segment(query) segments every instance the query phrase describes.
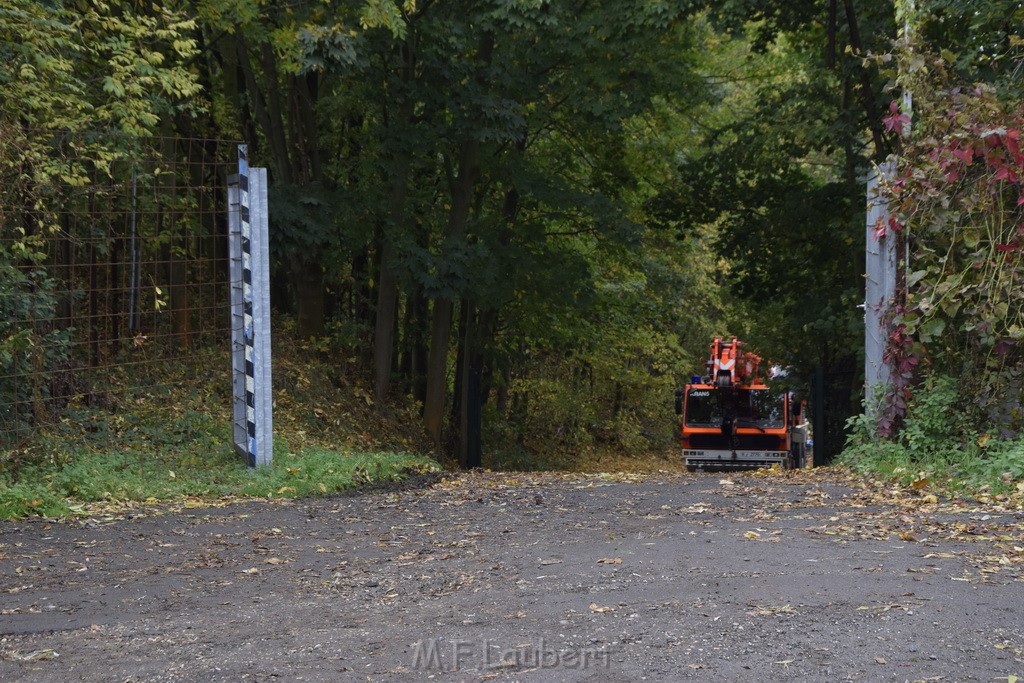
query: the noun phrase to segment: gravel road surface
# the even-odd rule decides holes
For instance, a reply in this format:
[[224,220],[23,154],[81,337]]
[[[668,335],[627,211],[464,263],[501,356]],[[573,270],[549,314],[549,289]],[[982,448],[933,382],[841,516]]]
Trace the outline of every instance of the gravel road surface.
[[123,509],[82,520],[0,523],[0,681],[660,681],[881,680],[908,681],[1024,681],[1024,513],[1009,504],[948,501],[889,488],[828,469],[802,472],[605,475],[460,473],[418,487],[325,499]]

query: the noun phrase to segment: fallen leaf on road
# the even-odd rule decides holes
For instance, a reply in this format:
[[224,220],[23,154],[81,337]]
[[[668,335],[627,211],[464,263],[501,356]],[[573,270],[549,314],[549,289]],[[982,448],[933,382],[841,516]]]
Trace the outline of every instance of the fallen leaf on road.
[[760,538],[760,534],[756,532],[752,531],[749,531],[744,533],[744,537],[748,539],[758,539]]
[[614,565],[622,564],[623,561],[621,557],[615,557],[611,558],[602,558],[597,560],[597,563],[602,564],[616,564]]
[[606,607],[600,606],[596,603],[591,603],[589,607],[592,612],[597,613],[606,613],[613,612],[614,608],[610,607]]
[[749,605],[755,609],[746,613],[751,616],[767,616],[779,614],[795,614],[796,610],[789,604],[777,606]]
[[52,660],[58,658],[59,654],[53,649],[42,649],[23,654],[17,651],[8,651],[0,653],[0,660],[15,661],[39,661]]
[[253,567],[241,571],[241,573],[249,575],[254,575],[259,573],[260,571],[257,567]]
[[878,664],[881,665],[887,664],[887,662],[884,658],[880,657],[876,657],[874,661]]
[[538,559],[540,565],[545,566],[550,565],[559,564],[563,562],[563,560],[557,559]]

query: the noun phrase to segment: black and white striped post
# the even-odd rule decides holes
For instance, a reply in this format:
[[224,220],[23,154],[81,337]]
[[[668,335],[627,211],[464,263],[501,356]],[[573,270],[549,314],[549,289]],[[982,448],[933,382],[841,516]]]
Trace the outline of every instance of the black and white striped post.
[[269,260],[267,182],[266,169],[248,167],[247,145],[238,145],[238,174],[228,179],[229,250],[231,285],[232,370],[233,404],[233,440],[236,451],[245,457],[249,467],[271,465],[273,428],[272,407],[269,284]]

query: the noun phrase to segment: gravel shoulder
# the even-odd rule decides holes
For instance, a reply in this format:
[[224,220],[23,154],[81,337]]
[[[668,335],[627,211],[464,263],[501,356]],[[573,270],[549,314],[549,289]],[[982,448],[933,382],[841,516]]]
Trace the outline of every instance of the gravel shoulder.
[[837,471],[605,475],[474,473],[453,475],[422,488],[287,502],[247,502],[214,507],[145,510],[69,522],[0,523],[0,680],[53,681],[415,681],[942,680],[1013,680],[1024,675],[1024,512],[951,500],[933,504],[924,496],[880,489]]

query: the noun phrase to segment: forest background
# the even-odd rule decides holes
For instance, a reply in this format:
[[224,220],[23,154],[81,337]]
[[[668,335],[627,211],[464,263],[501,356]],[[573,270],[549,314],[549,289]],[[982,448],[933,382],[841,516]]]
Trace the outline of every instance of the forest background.
[[[363,441],[458,458],[466,439],[462,410],[471,372],[482,385],[485,463],[505,467],[568,467],[589,457],[666,452],[673,440],[672,390],[702,368],[712,336],[733,333],[789,372],[797,390],[806,393],[815,367],[826,376],[828,423],[819,440],[837,451],[852,434],[849,458],[913,475],[920,464],[993,462],[1000,475],[1024,476],[1024,457],[1018,456],[1021,314],[1020,96],[1024,74],[1023,11],[1019,2],[832,0],[706,2],[491,0],[303,0],[287,3],[216,0],[126,2],[9,0],[0,12],[0,131],[4,138],[0,315],[13,322],[26,307],[44,307],[45,231],[24,230],[24,208],[43,178],[65,172],[51,164],[53,131],[117,130],[101,151],[109,159],[132,154],[134,138],[233,139],[248,143],[251,163],[269,168],[273,299],[284,452],[298,451],[314,434],[397,431],[403,436],[369,435]],[[887,360],[895,370],[895,390],[868,400],[871,418],[862,418],[865,175],[894,153],[901,163],[888,191],[896,221],[877,229],[877,238],[897,240],[909,266],[901,281]],[[51,332],[0,324],[0,360],[23,363]],[[24,446],[5,467],[71,458]],[[191,417],[190,435],[209,424],[200,405]],[[154,435],[158,447],[181,441]]]

